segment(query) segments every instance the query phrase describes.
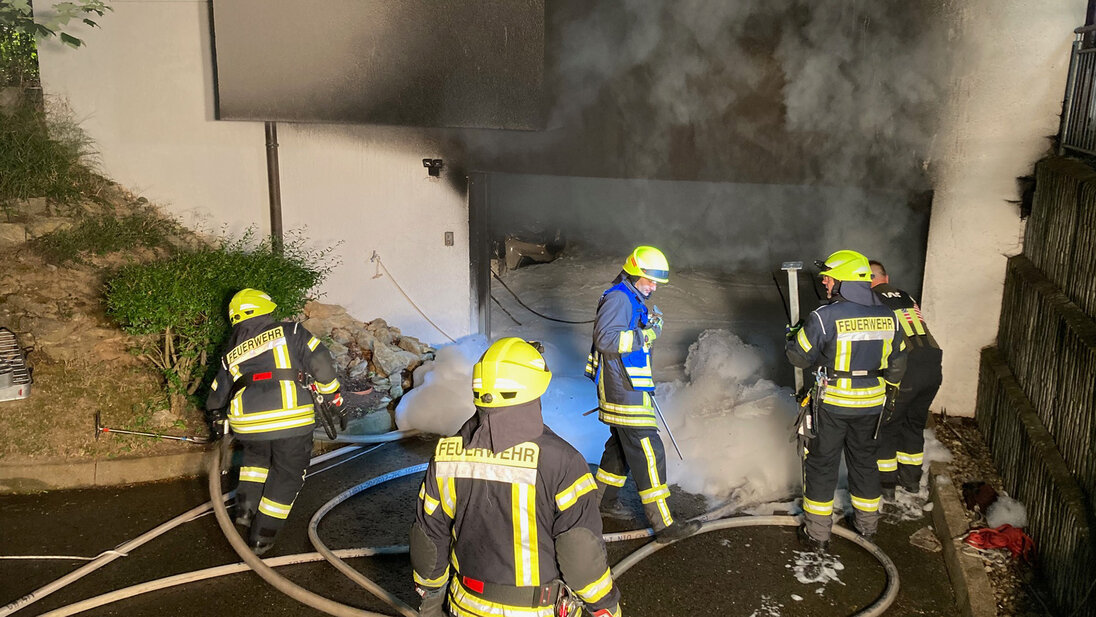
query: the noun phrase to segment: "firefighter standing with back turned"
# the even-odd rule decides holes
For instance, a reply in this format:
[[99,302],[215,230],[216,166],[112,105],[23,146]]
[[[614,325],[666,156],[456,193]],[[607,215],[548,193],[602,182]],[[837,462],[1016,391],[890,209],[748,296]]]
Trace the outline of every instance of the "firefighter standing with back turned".
[[693,534],[701,527],[697,521],[680,522],[674,520],[667,503],[670,492],[666,482],[665,450],[658,431],[652,397],[655,389],[651,367],[651,346],[662,331],[663,319],[657,308],[648,309],[647,301],[659,283],[668,283],[669,271],[667,259],[661,251],[651,246],[638,246],[626,260],[622,271],[603,295],[598,305],[593,332],[593,342],[585,374],[596,382],[599,405],[599,419],[611,428],[596,476],[601,504],[607,514],[618,515],[624,513],[616,498],[631,468],[646,516],[655,533],[657,542],[670,542]]
[[311,393],[299,379],[300,372],[305,371],[315,378],[318,391],[338,407],[342,402],[331,355],[319,340],[295,322],[275,322],[270,315],[277,306],[265,292],[248,288],[235,294],[229,303],[229,316],[233,329],[206,404],[214,420],[215,430],[223,430],[224,421],[243,445],[239,483],[236,494],[235,523],[250,528],[249,543],[255,553],[260,556],[270,550],[303,484],[311,453],[316,412]]
[[843,250],[833,254],[819,265],[823,282],[832,301],[809,314],[798,330],[793,329],[786,347],[786,356],[795,367],[816,371],[820,378],[814,393],[812,434],[807,444],[804,463],[804,523],[797,532],[803,546],[822,552],[826,550],[831,535],[833,502],[842,450],[848,467],[848,487],[854,511],[854,525],[857,532],[870,540],[879,525],[880,484],[876,458],[879,425],[889,398],[893,399],[905,370],[906,355],[902,336],[893,313],[870,289],[871,271],[867,258],[855,251]]
[[870,264],[873,271],[872,288],[884,304],[893,311],[903,331],[908,351],[908,367],[899,390],[892,419],[882,426],[878,462],[884,499],[894,500],[896,485],[911,493],[919,493],[924,453],[924,430],[931,404],[942,383],[942,351],[930,332],[917,303],[909,294],[890,285],[889,277],[882,263],[872,260]]
[[[541,401],[552,376],[539,350],[519,338],[504,338],[491,345],[474,366],[472,387],[477,411],[454,436],[439,440],[419,492],[415,521],[410,532],[410,554],[422,617],[445,616],[444,603],[448,595],[448,614],[460,617],[504,616],[529,617],[577,616],[582,603],[594,617],[620,617],[619,594],[609,571],[596,499],[596,484],[581,454],[542,423]],[[565,613],[556,608],[565,605],[570,609]]]

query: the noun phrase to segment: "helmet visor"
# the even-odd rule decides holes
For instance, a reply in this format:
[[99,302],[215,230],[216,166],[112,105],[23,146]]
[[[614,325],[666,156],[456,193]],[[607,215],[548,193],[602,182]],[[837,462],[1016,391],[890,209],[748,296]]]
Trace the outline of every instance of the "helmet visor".
[[669,276],[669,270],[657,270],[641,268],[641,272],[643,272],[644,277],[657,281],[661,281],[668,280]]

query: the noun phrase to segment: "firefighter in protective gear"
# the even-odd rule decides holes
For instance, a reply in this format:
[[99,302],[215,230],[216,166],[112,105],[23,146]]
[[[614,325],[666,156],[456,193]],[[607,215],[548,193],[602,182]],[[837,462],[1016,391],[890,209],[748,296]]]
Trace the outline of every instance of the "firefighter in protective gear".
[[229,303],[229,319],[234,326],[205,406],[218,422],[226,420],[228,427],[244,447],[236,497],[235,522],[249,529],[249,542],[255,553],[260,555],[270,550],[303,483],[311,452],[316,410],[310,393],[299,379],[303,370],[314,376],[319,391],[341,406],[341,398],[331,355],[320,341],[297,323],[274,321],[271,314],[277,306],[265,292],[248,288],[235,294]]
[[651,367],[651,346],[662,333],[663,317],[654,307],[648,308],[647,301],[659,283],[668,283],[669,269],[666,257],[656,247],[638,246],[626,260],[620,273],[600,300],[595,319],[592,348],[587,361],[586,375],[596,382],[599,405],[599,419],[610,427],[610,432],[596,477],[606,513],[614,514],[621,511],[616,499],[630,469],[633,473],[646,516],[656,534],[656,541],[668,542],[696,533],[700,523],[675,521],[666,502],[670,494],[666,479],[665,450],[658,431],[652,397],[655,388]]
[[890,285],[889,278],[883,265],[874,259],[870,264],[873,270],[872,287],[883,303],[894,312],[903,333],[908,352],[907,370],[898,392],[893,415],[881,428],[880,449],[877,462],[880,473],[884,498],[893,499],[896,485],[912,493],[919,493],[924,453],[924,430],[931,404],[942,383],[942,351],[929,330],[917,302],[907,293]]
[[504,338],[491,345],[473,367],[473,394],[477,411],[453,437],[440,438],[419,492],[416,519],[410,530],[410,553],[416,589],[422,598],[420,616],[433,617],[445,615],[443,604],[448,598],[448,614],[459,617],[504,616],[553,617],[557,600],[566,596],[565,585],[576,593],[590,613],[598,617],[620,616],[619,593],[609,570],[596,501],[596,484],[582,455],[543,424],[540,400],[552,376],[541,354],[529,343],[517,338]]
[[807,442],[804,461],[804,525],[800,530],[800,539],[817,549],[825,550],[831,534],[833,502],[841,456],[844,451],[856,531],[869,539],[877,530],[880,502],[880,483],[876,460],[878,427],[886,402],[888,388],[896,388],[904,375],[906,356],[902,335],[894,315],[870,289],[871,273],[867,258],[856,251],[837,251],[818,266],[832,301],[813,311],[804,321],[802,327],[786,345],[786,355],[794,366],[822,375],[815,398],[813,437]]

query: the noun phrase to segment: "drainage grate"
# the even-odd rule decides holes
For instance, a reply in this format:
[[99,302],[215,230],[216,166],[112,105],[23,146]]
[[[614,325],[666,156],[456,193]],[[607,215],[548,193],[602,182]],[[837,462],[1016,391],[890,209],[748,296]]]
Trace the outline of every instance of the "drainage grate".
[[29,397],[32,383],[31,371],[27,365],[23,351],[19,346],[14,333],[4,327],[0,327],[0,401],[20,399]]

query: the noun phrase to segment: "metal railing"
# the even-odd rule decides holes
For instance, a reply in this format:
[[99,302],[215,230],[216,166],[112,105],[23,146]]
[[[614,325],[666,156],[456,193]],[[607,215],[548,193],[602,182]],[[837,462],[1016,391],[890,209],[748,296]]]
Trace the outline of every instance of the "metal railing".
[[1096,156],[1096,25],[1079,27],[1075,30],[1076,38],[1072,51],[1067,79],[1060,133],[1059,154],[1064,154],[1067,149]]

